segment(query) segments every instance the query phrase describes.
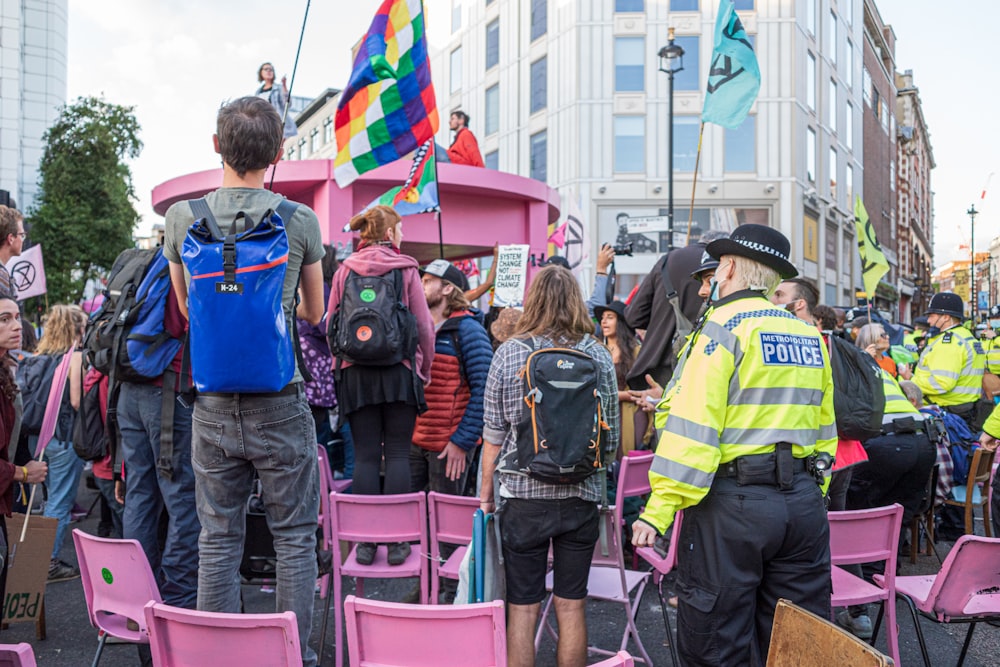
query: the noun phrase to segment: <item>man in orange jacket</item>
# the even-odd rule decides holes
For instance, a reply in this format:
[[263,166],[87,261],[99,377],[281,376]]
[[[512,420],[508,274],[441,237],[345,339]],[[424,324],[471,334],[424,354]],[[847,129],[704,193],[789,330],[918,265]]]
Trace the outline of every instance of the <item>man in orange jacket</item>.
[[455,132],[455,137],[447,152],[452,163],[468,165],[479,167],[484,167],[484,162],[479,150],[477,140],[468,128],[469,115],[462,111],[455,111],[450,114],[449,126],[451,130]]

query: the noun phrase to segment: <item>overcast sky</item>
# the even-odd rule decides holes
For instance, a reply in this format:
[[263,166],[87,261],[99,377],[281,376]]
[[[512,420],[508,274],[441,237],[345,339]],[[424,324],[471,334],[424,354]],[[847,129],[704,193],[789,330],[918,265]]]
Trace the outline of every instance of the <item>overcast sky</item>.
[[[145,148],[132,168],[144,229],[160,218],[149,208],[152,187],[181,174],[216,167],[219,163],[211,144],[215,112],[222,101],[255,92],[257,67],[266,59],[273,62],[279,74],[291,75],[306,2],[297,0],[281,3],[259,0],[71,0],[69,4],[69,97],[104,94],[110,102],[135,106]],[[1000,175],[983,202],[978,198],[990,172],[998,169],[996,115],[1000,105],[987,48],[995,43],[1000,4],[994,0],[963,0],[946,5],[928,0],[877,0],[883,19],[895,28],[897,70],[913,69],[931,133],[937,167],[932,174],[936,217],[936,265],[960,256],[959,243],[968,239],[969,227],[965,212],[973,201],[982,213],[977,219],[976,248],[982,252],[1000,231]],[[379,0],[319,0],[311,5],[293,94],[313,97],[328,87],[344,87],[350,71],[350,47],[366,32]],[[432,46],[447,38],[450,28],[450,0],[425,0]]]

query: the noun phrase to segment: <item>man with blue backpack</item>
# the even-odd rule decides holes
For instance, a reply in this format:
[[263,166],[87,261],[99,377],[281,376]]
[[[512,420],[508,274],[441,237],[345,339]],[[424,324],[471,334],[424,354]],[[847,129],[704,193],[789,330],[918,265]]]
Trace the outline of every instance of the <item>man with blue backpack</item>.
[[304,666],[316,665],[317,656],[309,646],[317,572],[316,539],[319,503],[316,434],[296,356],[295,317],[317,324],[323,315],[322,242],[316,213],[264,189],[265,171],[282,157],[282,121],[271,105],[260,98],[244,97],[223,106],[218,113],[215,147],[223,159],[222,187],[199,200],[177,202],[167,212],[164,251],[180,307],[190,321],[191,372],[197,393],[193,413],[192,452],[198,513],[200,521],[198,609],[207,611],[240,612],[239,554],[244,549],[246,508],[256,474],[276,552],[276,610],[296,613]]

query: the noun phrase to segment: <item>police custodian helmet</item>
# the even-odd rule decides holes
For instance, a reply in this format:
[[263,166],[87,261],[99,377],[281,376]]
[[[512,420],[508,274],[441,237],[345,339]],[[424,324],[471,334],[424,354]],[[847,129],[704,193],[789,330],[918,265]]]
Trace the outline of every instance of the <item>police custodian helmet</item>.
[[926,314],[934,313],[939,314],[949,315],[960,319],[964,317],[964,303],[961,297],[955,293],[947,292],[934,294],[931,299]]

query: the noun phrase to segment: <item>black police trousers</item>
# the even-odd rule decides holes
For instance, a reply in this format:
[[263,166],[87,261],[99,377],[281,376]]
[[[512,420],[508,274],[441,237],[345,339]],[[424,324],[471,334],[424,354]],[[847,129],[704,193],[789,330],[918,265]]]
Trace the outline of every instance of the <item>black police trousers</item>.
[[787,599],[825,618],[830,618],[831,575],[830,570],[829,529],[823,497],[812,475],[800,471],[794,475],[791,488],[783,490],[771,485],[738,485],[735,479],[716,477],[708,494],[698,505],[685,509],[680,535],[678,573],[678,650],[682,665],[714,666],[765,665],[777,599]]
[[870,460],[854,466],[847,498],[847,509],[867,509],[899,503],[904,509],[902,524],[904,532],[908,530],[911,519],[920,508],[932,468],[936,459],[936,449],[925,433],[917,433],[885,435],[868,440],[863,445]]

